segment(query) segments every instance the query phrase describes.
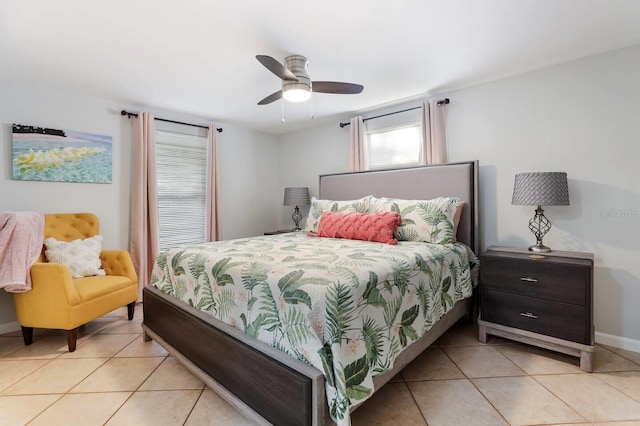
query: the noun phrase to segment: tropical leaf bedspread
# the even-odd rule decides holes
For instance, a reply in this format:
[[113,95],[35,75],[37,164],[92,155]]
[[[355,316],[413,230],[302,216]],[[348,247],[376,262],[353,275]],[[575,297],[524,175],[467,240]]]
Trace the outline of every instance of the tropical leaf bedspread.
[[311,238],[301,233],[285,234],[225,241],[178,248],[164,252],[156,259],[150,284],[167,293],[322,371],[326,379],[326,391],[331,415],[339,425],[350,425],[349,409],[373,394],[373,378],[391,369],[398,354],[422,335],[459,300],[470,297],[475,283],[472,276],[478,261],[470,249],[460,243],[440,245],[417,242],[401,242],[397,245],[339,239]]

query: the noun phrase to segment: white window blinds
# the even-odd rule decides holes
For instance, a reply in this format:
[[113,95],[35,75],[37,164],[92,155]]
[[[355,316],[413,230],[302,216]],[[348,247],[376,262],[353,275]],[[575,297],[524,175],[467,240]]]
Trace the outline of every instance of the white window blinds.
[[377,169],[407,167],[415,166],[419,165],[421,149],[421,144],[420,123],[398,127],[368,132],[367,139],[367,169]]
[[160,249],[162,250],[190,243],[200,243],[205,241],[206,189],[207,163],[207,137],[156,130],[156,150],[159,226]]

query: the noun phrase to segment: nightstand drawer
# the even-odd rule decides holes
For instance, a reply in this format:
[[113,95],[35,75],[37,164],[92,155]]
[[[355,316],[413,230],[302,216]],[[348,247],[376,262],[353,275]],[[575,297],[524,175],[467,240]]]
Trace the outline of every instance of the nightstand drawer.
[[592,344],[588,327],[588,321],[586,308],[580,306],[558,302],[553,302],[535,298],[495,291],[483,288],[481,294],[481,319],[490,322],[546,335],[588,345]]
[[483,255],[480,269],[482,286],[485,288],[518,295],[529,296],[552,301],[556,301],[583,306],[588,305],[586,284],[590,282],[589,278],[590,270],[587,266],[555,263],[549,262],[542,263],[536,260],[514,259],[507,259]]

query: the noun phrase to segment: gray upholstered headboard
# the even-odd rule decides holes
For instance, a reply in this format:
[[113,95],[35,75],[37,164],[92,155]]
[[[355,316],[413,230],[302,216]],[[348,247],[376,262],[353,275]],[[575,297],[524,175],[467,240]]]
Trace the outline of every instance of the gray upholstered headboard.
[[478,222],[478,161],[432,165],[413,168],[336,174],[320,175],[319,198],[323,199],[340,200],[356,199],[368,195],[379,197],[384,197],[408,199],[430,199],[449,196],[458,197],[465,202],[457,234],[458,240],[466,244],[473,249],[475,253],[479,253]]

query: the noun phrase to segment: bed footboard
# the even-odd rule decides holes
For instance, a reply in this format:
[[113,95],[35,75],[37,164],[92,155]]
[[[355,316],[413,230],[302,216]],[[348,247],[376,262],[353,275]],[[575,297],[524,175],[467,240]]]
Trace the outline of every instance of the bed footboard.
[[[163,293],[152,287],[145,287],[144,292],[144,317],[143,328],[146,340],[154,339],[195,375],[241,412],[258,423],[284,425],[334,425],[327,407],[324,378],[320,371],[244,334],[240,331],[212,318],[188,305]],[[396,359],[393,370],[374,378],[376,391],[397,374],[427,347],[460,319],[471,314],[474,299],[467,299],[457,303],[451,311],[446,314],[420,339],[412,345]]]
[[[169,346],[211,378],[220,386],[236,397],[267,422],[280,425],[300,425],[325,424],[327,419],[317,418],[318,405],[322,405],[322,397],[318,403],[318,391],[324,395],[324,378],[319,371],[282,353],[288,360],[279,360],[280,356],[272,353],[275,349],[270,347],[260,348],[261,342],[249,342],[241,332],[211,318],[203,318],[203,314],[180,301],[171,300],[153,287],[145,287],[144,292],[144,323],[145,335]],[[321,408],[328,413],[326,406]]]

